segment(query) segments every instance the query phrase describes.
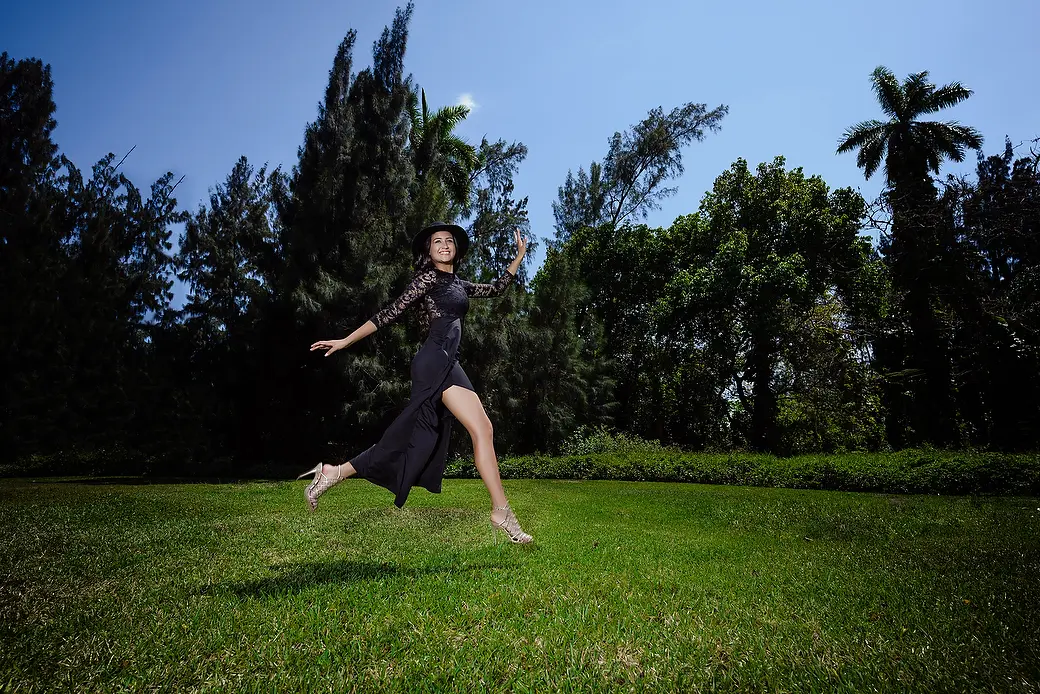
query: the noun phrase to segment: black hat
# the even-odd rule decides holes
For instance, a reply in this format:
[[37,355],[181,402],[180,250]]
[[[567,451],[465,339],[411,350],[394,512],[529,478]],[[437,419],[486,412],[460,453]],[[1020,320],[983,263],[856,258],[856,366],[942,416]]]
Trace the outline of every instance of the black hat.
[[413,256],[420,259],[426,252],[426,241],[437,231],[452,231],[456,246],[456,255],[452,261],[455,266],[468,250],[469,244],[469,237],[461,226],[444,222],[434,222],[426,227],[416,234],[412,241]]

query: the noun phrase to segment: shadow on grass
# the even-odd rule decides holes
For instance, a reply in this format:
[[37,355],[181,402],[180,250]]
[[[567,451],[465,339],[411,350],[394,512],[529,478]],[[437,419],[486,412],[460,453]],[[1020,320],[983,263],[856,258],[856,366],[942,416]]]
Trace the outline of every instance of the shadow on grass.
[[218,593],[230,593],[240,598],[262,597],[291,594],[313,587],[334,584],[347,584],[365,581],[379,581],[400,577],[419,578],[441,574],[463,574],[515,568],[519,562],[505,556],[468,562],[455,562],[434,566],[411,567],[382,562],[343,560],[275,565],[271,568],[275,575],[259,579],[236,583],[220,584],[203,588],[198,595],[210,595]]

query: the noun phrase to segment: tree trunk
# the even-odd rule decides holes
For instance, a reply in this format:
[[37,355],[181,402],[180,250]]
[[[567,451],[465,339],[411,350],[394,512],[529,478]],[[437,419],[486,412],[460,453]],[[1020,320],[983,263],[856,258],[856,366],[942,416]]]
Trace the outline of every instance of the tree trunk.
[[774,355],[771,336],[757,331],[753,336],[753,345],[749,360],[750,371],[753,379],[753,391],[751,421],[750,444],[755,450],[766,451],[775,451],[779,442],[776,423],[777,415],[777,401],[770,384],[772,379]]

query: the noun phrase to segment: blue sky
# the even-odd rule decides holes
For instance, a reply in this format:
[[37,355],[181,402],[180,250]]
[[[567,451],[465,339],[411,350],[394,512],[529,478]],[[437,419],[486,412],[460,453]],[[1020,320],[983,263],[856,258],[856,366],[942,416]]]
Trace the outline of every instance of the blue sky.
[[[731,107],[721,132],[687,149],[678,193],[647,221],[662,226],[695,209],[716,176],[741,156],[753,165],[779,155],[835,186],[854,186],[870,198],[880,190],[880,180],[865,181],[852,156],[833,153],[840,134],[852,123],[881,116],[870,87],[869,72],[882,63],[900,76],[927,69],[936,84],[959,80],[976,94],[941,117],[976,126],[984,135],[988,154],[1002,151],[1005,133],[1014,143],[1040,136],[1040,90],[1036,89],[1040,52],[1034,34],[1040,12],[1037,0],[947,1],[916,0],[748,2],[611,2],[596,0],[515,3],[418,0],[411,24],[406,66],[434,106],[456,103],[467,94],[477,106],[458,132],[475,144],[483,136],[523,141],[531,151],[516,180],[518,195],[528,196],[533,231],[543,237],[552,235],[552,202],[568,171],[604,157],[608,136],[635,123],[656,105],[668,108],[690,101]],[[52,65],[58,125],[54,137],[63,151],[84,171],[110,150],[120,156],[137,145],[123,169],[142,191],[167,170],[186,177],[176,193],[182,207],[194,210],[244,153],[256,165],[292,167],[305,125],[315,118],[336,47],[350,27],[359,31],[355,65],[370,65],[372,43],[391,20],[398,3],[260,0],[159,3],[119,0],[91,3],[47,0],[16,0],[0,30],[0,48],[15,58],[36,57]],[[946,171],[969,171],[975,158]]]

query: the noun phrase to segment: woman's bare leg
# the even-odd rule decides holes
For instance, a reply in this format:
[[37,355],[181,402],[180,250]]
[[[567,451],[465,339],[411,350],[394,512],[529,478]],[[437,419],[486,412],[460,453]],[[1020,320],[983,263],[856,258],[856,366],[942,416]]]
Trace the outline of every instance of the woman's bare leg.
[[[492,425],[476,393],[460,386],[451,386],[442,393],[442,400],[445,405],[467,430],[472,438],[474,449],[475,465],[490,495],[493,507],[507,507],[508,503],[502,484],[493,442],[493,430]],[[498,522],[505,518],[507,512],[494,509],[491,517]]]
[[322,470],[323,474],[332,479],[344,479],[353,475],[357,472],[349,461],[340,465],[324,464]]

